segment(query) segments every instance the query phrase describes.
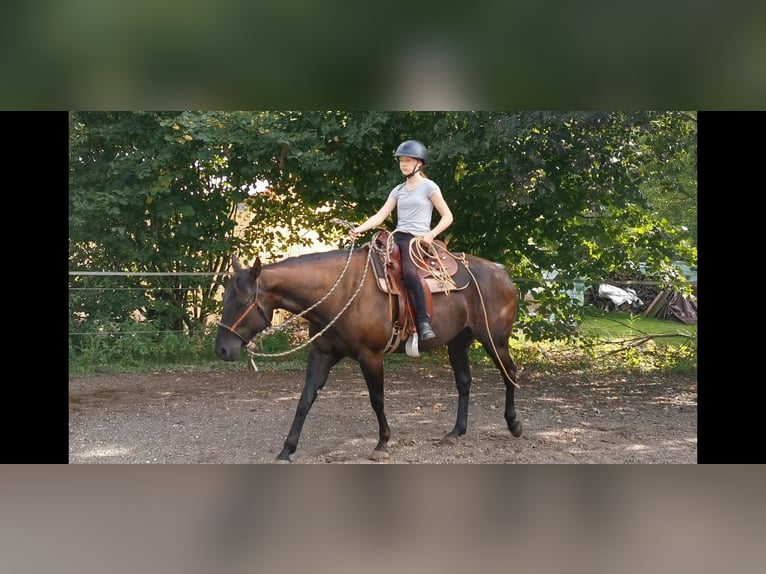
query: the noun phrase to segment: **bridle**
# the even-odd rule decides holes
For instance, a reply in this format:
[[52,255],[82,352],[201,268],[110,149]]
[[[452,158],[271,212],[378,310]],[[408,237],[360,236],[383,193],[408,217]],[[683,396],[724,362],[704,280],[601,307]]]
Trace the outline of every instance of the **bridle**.
[[258,290],[259,286],[256,278],[256,288],[252,303],[242,312],[231,326],[226,325],[219,321],[218,325],[232,333],[241,339],[245,344],[249,344],[250,340],[246,339],[236,331],[237,328],[240,324],[250,313],[254,308],[258,310],[266,322],[267,326],[266,328],[270,327],[272,323],[268,317],[266,312],[258,300]]

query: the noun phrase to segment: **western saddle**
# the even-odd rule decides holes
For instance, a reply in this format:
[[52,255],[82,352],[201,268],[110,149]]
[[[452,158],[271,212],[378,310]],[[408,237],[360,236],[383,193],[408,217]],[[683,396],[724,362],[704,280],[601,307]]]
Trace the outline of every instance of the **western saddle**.
[[[401,255],[398,246],[393,240],[393,233],[384,230],[377,233],[372,239],[371,249],[375,250],[372,259],[377,285],[383,292],[388,293],[394,327],[393,332],[385,351],[389,353],[397,349],[403,340],[407,341],[417,330],[414,306],[403,282]],[[434,318],[432,293],[449,293],[453,290],[460,290],[467,287],[469,275],[465,269],[465,254],[456,255],[448,251],[445,242],[435,239],[430,253],[421,252],[415,256],[418,273],[423,284],[427,311],[430,316]],[[416,342],[413,350],[408,343],[407,355],[418,356]],[[463,267],[458,266],[458,259],[463,263]]]

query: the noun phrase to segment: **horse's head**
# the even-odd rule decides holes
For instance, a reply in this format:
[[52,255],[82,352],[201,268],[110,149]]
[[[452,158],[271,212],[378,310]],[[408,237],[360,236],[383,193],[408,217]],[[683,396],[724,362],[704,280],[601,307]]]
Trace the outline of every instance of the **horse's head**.
[[215,344],[216,353],[222,360],[233,361],[238,357],[242,347],[248,344],[255,335],[270,326],[272,310],[267,311],[262,305],[258,284],[258,277],[261,271],[261,262],[258,258],[251,268],[243,268],[235,257],[233,257],[233,267],[235,272],[225,292],[223,299],[223,310]]

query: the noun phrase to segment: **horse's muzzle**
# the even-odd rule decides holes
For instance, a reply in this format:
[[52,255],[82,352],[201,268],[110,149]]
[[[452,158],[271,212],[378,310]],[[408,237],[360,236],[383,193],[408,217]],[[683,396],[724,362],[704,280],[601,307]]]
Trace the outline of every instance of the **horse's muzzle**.
[[242,345],[240,344],[234,348],[220,344],[216,344],[215,351],[219,358],[225,361],[229,361],[230,362],[235,360],[239,357]]

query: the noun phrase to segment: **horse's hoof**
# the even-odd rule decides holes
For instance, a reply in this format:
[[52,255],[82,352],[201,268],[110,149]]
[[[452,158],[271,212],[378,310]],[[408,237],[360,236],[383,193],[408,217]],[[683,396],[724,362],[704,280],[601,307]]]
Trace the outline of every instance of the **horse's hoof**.
[[513,425],[509,425],[509,429],[514,437],[519,437],[522,435],[523,429],[521,421],[517,420],[516,420]]
[[451,433],[446,435],[439,441],[440,444],[447,445],[453,445],[458,444],[459,440],[459,436]]
[[286,450],[279,453],[274,463],[281,464],[291,463],[293,458],[293,454]]
[[377,450],[373,450],[372,454],[368,458],[373,461],[380,462],[384,460],[388,460],[390,457],[389,453],[386,451]]

